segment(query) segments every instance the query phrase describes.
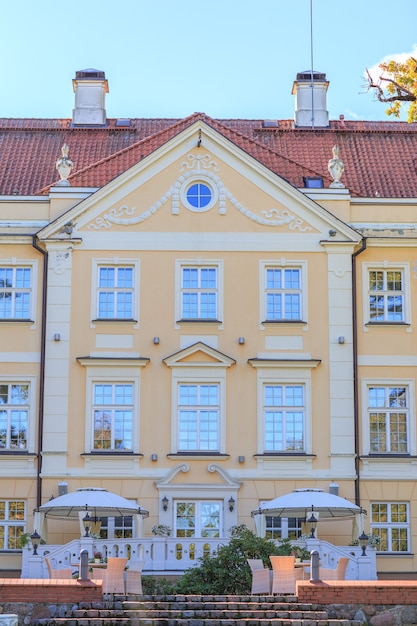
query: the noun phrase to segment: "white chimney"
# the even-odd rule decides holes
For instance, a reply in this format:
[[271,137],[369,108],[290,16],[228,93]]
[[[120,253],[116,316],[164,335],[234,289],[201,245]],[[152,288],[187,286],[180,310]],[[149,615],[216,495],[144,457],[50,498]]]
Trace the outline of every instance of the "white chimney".
[[292,94],[295,95],[295,126],[316,128],[329,126],[329,115],[326,109],[326,94],[329,84],[324,73],[308,71],[298,73],[293,85]]
[[86,69],[76,72],[76,76],[73,80],[73,87],[75,94],[75,106],[73,110],[72,123],[77,126],[104,126],[106,123],[105,94],[108,93],[108,83],[105,77],[105,72],[94,69]]

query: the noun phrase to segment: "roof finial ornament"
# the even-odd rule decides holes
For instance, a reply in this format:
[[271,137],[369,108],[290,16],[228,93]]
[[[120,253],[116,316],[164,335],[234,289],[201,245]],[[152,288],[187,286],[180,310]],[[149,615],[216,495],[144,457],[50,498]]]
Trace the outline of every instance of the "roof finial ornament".
[[345,188],[344,184],[339,180],[343,174],[344,170],[344,165],[343,161],[339,157],[339,149],[337,145],[335,145],[332,150],[333,154],[333,158],[329,160],[328,165],[328,170],[334,181],[328,186],[331,188]]
[[70,186],[70,183],[67,179],[71,172],[73,166],[73,162],[71,160],[68,156],[69,148],[67,144],[64,144],[61,149],[62,153],[62,156],[58,158],[56,164],[56,169],[58,170],[61,180],[56,185],[65,186]]

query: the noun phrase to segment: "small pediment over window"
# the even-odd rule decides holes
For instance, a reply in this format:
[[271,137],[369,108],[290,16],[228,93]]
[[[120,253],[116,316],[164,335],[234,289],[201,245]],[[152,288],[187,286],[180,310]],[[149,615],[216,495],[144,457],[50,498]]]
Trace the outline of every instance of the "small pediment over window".
[[168,367],[183,366],[194,366],[200,364],[206,366],[218,366],[229,367],[237,362],[232,358],[207,345],[202,342],[197,342],[167,357],[163,361]]

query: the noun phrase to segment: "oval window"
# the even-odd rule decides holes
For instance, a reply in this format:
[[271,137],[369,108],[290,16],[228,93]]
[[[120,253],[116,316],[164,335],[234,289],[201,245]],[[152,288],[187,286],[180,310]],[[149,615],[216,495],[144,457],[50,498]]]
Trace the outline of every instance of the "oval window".
[[212,192],[210,188],[206,185],[202,183],[194,183],[187,189],[186,196],[187,201],[192,208],[199,209],[203,209],[207,207],[211,202],[212,198]]

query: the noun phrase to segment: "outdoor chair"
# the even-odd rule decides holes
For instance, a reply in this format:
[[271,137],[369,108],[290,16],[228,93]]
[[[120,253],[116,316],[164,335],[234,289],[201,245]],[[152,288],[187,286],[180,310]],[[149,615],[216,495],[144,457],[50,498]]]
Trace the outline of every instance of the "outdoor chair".
[[141,595],[143,594],[142,585],[142,571],[146,561],[130,561],[129,566],[126,572],[126,594],[134,594]]
[[304,575],[303,568],[295,568],[295,556],[269,556],[273,571],[272,594],[296,594],[296,580],[303,580]]
[[251,594],[258,594],[262,593],[271,594],[271,570],[265,567],[261,559],[247,559],[249,565],[251,569],[252,575],[252,581]]
[[124,572],[128,560],[127,558],[109,557],[107,561],[107,568],[102,570],[103,572],[103,593],[113,593],[124,594],[125,592]]
[[59,569],[53,567],[51,561],[48,557],[45,557],[45,562],[47,566],[50,579],[72,579],[72,567],[67,567]]
[[349,561],[349,557],[341,557],[338,561],[336,568],[324,568],[320,567],[319,570],[320,580],[344,580],[347,566]]

